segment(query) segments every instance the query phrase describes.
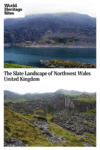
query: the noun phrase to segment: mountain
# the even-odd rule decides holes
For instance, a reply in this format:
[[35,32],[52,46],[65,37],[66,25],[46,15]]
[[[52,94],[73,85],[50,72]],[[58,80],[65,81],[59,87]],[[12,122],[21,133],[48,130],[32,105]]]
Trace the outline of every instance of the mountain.
[[10,100],[14,99],[12,100],[19,99],[23,96],[17,93],[12,92],[5,90],[4,93],[4,99],[10,99],[8,100],[12,99]]
[[4,94],[4,99],[7,103],[7,101],[16,102],[21,101],[25,100],[24,101],[28,100],[29,101],[34,100],[38,100],[43,99],[45,101],[51,101],[49,100],[53,101],[52,100],[57,98],[58,96],[58,95],[62,94],[73,95],[71,96],[75,95],[79,95],[83,97],[88,96],[92,96],[90,95],[94,96],[97,94],[95,93],[81,92],[72,90],[68,90],[60,89],[55,92],[47,93],[37,93],[29,94],[31,93],[21,94],[15,93],[10,91],[6,91],[5,89]]
[[4,93],[4,97],[5,101],[9,101],[16,102],[20,100],[20,101],[25,100],[35,100],[36,98],[47,97],[51,94],[49,93],[32,93],[34,94],[28,93],[24,94],[20,94],[13,92],[5,90]]
[[85,42],[89,43],[90,42],[95,45],[96,35],[96,18],[93,18],[87,15],[75,13],[70,12],[72,13],[59,13],[51,14],[47,14],[29,15],[24,17],[26,18],[7,19],[4,20],[4,42],[7,43],[33,43],[35,42],[37,44],[58,44],[56,43],[65,44],[69,42],[69,43]]
[[58,90],[54,93],[59,94],[57,93],[62,94],[75,95],[85,95],[83,96],[88,95],[96,95],[96,93],[91,93],[85,92],[81,92],[73,90],[68,90],[60,89]]
[[73,94],[71,95],[76,94],[81,94],[82,92],[72,90],[68,90],[60,89],[56,91],[56,93],[67,94]]

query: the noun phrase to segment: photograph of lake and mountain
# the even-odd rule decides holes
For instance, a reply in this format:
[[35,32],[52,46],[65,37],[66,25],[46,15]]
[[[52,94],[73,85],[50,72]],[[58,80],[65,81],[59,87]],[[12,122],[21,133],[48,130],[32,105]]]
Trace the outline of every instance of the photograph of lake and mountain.
[[95,5],[91,3],[86,2],[81,2],[77,1],[72,3],[66,2],[65,1],[59,2],[56,1],[56,3],[33,3],[29,4],[29,3],[25,5],[25,18],[8,18],[4,19],[4,68],[96,68],[96,22]]
[[[7,147],[14,147],[18,146],[22,147],[37,146],[53,146],[82,147],[95,147],[96,145],[96,93],[94,92],[91,93],[87,92],[83,92],[72,90],[60,89],[54,92],[36,93],[29,93],[21,94],[14,92],[6,90],[4,92],[4,146]],[[36,88],[33,88],[33,92],[34,90]],[[25,87],[24,85],[23,90]],[[31,88],[28,87],[27,89]],[[14,87],[13,90],[15,89]]]

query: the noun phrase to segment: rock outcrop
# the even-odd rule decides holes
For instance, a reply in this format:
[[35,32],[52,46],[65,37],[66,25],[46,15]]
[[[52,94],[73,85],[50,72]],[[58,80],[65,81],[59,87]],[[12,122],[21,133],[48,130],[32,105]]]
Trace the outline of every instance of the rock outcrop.
[[46,67],[49,68],[96,68],[96,65],[94,64],[88,63],[84,63],[76,61],[75,61],[71,62],[73,61],[68,61],[68,64],[67,61],[62,61],[62,63],[57,63],[56,61],[58,60],[40,60],[40,63]]
[[[28,146],[27,144],[28,140],[25,144],[25,141],[23,140],[16,139],[14,133],[12,135],[13,127],[16,132],[16,134],[21,136],[20,132],[22,133],[24,129],[25,130],[24,132],[25,134],[28,129],[27,127],[26,130],[22,127],[18,128],[14,125],[11,125],[12,121],[11,119],[11,124],[7,123],[10,121],[7,118],[7,116],[12,115],[12,119],[13,119],[17,119],[20,124],[20,120],[22,124],[22,121],[24,126],[25,122],[29,127],[34,128],[34,127],[38,128],[35,131],[35,132],[39,130],[40,133],[46,138],[46,140],[53,144],[60,146],[64,145],[71,146],[72,146],[70,141],[62,134],[58,133],[61,128],[61,132],[65,132],[65,135],[69,133],[70,133],[69,138],[71,134],[75,138],[77,137],[78,142],[82,142],[86,146],[95,146],[96,130],[96,117],[89,115],[85,114],[84,112],[91,110],[96,108],[96,102],[91,103],[84,101],[72,100],[75,99],[71,97],[63,94],[55,94],[54,96],[50,96],[48,100],[46,96],[44,99],[39,99],[31,101],[22,102],[16,103],[8,102],[4,103],[4,104],[6,108],[6,113],[5,120],[4,129],[5,133],[4,146],[9,146],[13,147],[18,146]],[[16,130],[15,128],[17,128],[17,132]],[[8,110],[9,113],[7,113]]]
[[85,115],[81,113],[73,113],[75,114],[71,114],[67,116],[66,117],[66,118],[62,120],[54,118],[55,119],[51,119],[51,121],[66,129],[70,130],[75,133],[81,135],[86,132],[88,132],[95,135],[96,137],[96,124],[95,126],[96,122],[96,118],[91,116]]

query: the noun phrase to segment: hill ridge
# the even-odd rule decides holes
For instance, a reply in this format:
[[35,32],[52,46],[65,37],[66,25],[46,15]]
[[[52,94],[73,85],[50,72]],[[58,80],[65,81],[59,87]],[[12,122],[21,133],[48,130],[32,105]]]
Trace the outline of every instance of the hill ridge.
[[[25,16],[25,18],[12,19],[8,19],[4,20],[4,35],[5,43],[34,43],[35,41],[35,44],[64,44],[68,43],[72,44],[69,42],[76,43],[83,42],[84,44],[84,42],[88,44],[90,41],[90,43],[95,45],[96,33],[96,18],[91,17],[85,14],[71,13],[56,13],[52,14],[45,14],[31,15]],[[53,31],[47,35],[46,34],[49,30]],[[74,37],[74,39],[71,39],[71,37]],[[46,39],[44,40],[43,38],[45,37]],[[58,38],[62,38],[62,40],[60,39]]]

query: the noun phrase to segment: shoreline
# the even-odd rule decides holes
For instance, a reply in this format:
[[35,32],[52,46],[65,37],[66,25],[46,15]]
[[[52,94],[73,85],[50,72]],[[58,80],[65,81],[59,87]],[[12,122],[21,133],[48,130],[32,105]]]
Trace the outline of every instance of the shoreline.
[[96,68],[96,64],[89,63],[77,61],[71,61],[73,60],[68,61],[58,60],[40,60],[40,63],[46,67],[51,68]]
[[4,47],[17,46],[27,48],[95,48],[96,50],[96,46],[86,45],[35,45],[21,44],[13,44],[7,43],[9,44],[4,44]]

